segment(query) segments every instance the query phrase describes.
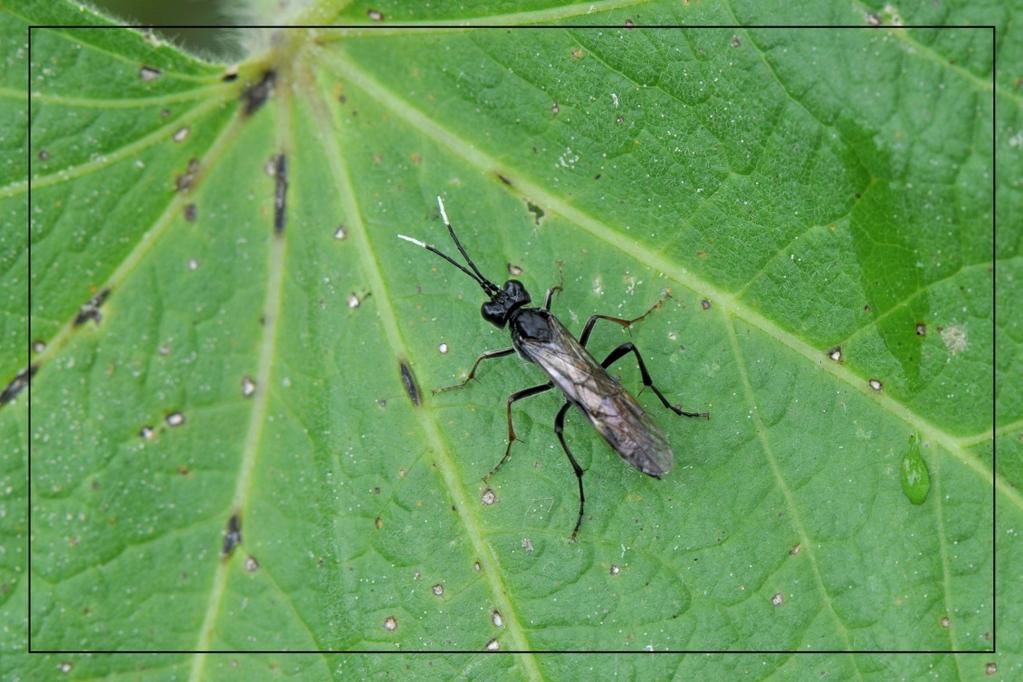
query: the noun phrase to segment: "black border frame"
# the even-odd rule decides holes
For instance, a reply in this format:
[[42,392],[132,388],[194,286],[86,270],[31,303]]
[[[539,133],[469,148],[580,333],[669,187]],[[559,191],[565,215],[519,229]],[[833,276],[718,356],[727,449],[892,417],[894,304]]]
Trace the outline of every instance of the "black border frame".
[[164,29],[265,29],[432,30],[475,31],[479,30],[532,31],[574,29],[633,30],[637,31],[686,30],[861,30],[876,31],[917,29],[990,31],[991,37],[991,327],[991,592],[991,649],[667,649],[652,651],[636,649],[415,649],[54,649],[33,649],[32,644],[32,390],[31,372],[28,376],[28,506],[29,532],[25,542],[28,559],[28,615],[26,641],[28,654],[307,654],[510,654],[607,653],[664,654],[758,654],[762,655],[791,654],[823,655],[844,654],[997,654],[997,404],[997,43],[997,28],[992,25],[905,25],[901,26],[843,25],[680,25],[628,26],[607,24],[522,26],[482,24],[467,26],[444,24],[403,24],[306,25],[283,26],[261,25],[105,25],[99,26],[29,25],[26,96],[29,105],[26,126],[28,209],[26,229],[28,233],[29,275],[26,279],[29,318],[27,343],[31,353],[33,341],[32,322],[32,31],[37,30],[117,30],[150,31]]

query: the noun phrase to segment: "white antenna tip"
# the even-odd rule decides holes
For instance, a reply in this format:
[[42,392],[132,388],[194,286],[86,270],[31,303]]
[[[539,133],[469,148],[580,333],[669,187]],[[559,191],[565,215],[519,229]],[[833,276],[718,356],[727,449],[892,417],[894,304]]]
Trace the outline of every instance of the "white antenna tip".
[[446,213],[445,207],[442,198],[437,194],[437,200],[441,216],[445,225],[449,225],[450,223]]
[[400,234],[397,234],[398,238],[407,241],[423,248],[427,248],[427,244],[415,238]]

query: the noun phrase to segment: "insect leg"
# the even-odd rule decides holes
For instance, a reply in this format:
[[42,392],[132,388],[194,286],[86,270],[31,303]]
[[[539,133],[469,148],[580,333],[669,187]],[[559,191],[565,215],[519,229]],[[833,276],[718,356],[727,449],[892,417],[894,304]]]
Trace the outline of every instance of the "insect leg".
[[486,483],[503,465],[510,458],[511,448],[516,439],[516,435],[513,428],[512,407],[513,403],[519,400],[544,392],[553,388],[553,383],[549,382],[544,384],[538,385],[515,392],[508,397],[507,402],[508,442],[505,452],[501,459],[483,478]]
[[684,411],[681,407],[671,404],[657,387],[653,384],[652,379],[638,350],[630,341],[619,346],[607,356],[601,364],[606,369],[619,359],[630,352],[635,354],[641,374],[642,381],[645,386],[651,388],[665,407],[671,410],[680,416],[709,418],[710,416],[708,412],[698,413]]
[[547,290],[543,307],[545,310],[550,311],[554,294],[562,292],[563,290],[564,279],[563,274],[563,261],[559,260],[557,263],[559,271],[559,284],[552,287]]
[[589,317],[579,338],[580,345],[585,347],[592,330],[598,320],[604,320],[618,324],[624,328],[628,328],[637,323],[643,320],[649,315],[662,306],[666,299],[670,297],[670,293],[666,293],[645,312],[637,318],[628,319],[596,314]]
[[557,414],[555,418],[554,428],[558,438],[570,462],[578,482],[579,496],[579,510],[576,523],[571,536],[574,540],[583,520],[585,498],[582,478],[584,472],[572,454],[563,436],[564,420],[567,412],[573,403],[566,402]]
[[558,293],[562,291],[562,287],[558,285],[547,290],[543,306],[544,310],[550,311],[553,298],[555,293]]
[[515,349],[511,346],[510,348],[488,351],[480,354],[475,360],[467,376],[462,382],[444,387],[433,389],[433,393],[436,394],[449,390],[462,388],[475,377],[475,374],[480,363],[485,360],[503,357],[514,353]]

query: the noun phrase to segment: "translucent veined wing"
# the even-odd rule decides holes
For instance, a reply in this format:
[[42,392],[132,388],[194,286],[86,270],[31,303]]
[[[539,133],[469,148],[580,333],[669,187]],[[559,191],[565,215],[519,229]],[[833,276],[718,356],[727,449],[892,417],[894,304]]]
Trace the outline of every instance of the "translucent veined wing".
[[624,460],[646,474],[659,478],[672,469],[672,452],[665,436],[633,396],[626,391],[578,342],[566,328],[553,316],[547,316],[552,338],[541,340],[526,338],[515,339],[516,347],[525,358],[540,366],[567,398],[584,412],[594,427]]

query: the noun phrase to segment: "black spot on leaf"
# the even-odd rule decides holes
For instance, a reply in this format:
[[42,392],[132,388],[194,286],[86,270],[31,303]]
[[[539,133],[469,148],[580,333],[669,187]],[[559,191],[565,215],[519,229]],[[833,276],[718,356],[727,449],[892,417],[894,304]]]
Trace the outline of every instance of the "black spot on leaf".
[[534,221],[536,225],[540,225],[541,221],[545,215],[545,211],[539,206],[530,201],[527,201],[527,210],[534,215]]
[[0,394],[0,406],[5,405],[15,399],[19,393],[27,387],[32,377],[38,370],[38,365],[31,365],[18,373],[4,389]]
[[88,320],[92,320],[98,324],[102,318],[100,308],[110,294],[110,288],[104,288],[96,294],[80,308],[74,320],[73,325],[77,327],[83,324]]
[[245,89],[242,94],[242,100],[244,103],[244,114],[251,115],[261,108],[272,94],[277,73],[273,70],[266,70],[259,81]]
[[242,538],[240,517],[238,513],[233,513],[229,519],[224,534],[221,556],[226,559],[229,558],[235,548],[242,543]]
[[399,361],[401,379],[406,392],[414,406],[419,406],[421,403],[421,395],[414,376],[408,364],[404,361]]
[[274,227],[275,234],[280,235],[284,230],[286,218],[286,195],[288,186],[287,167],[287,160],[285,154],[281,153],[276,157],[275,164]]

